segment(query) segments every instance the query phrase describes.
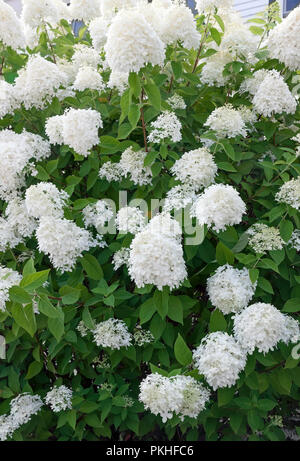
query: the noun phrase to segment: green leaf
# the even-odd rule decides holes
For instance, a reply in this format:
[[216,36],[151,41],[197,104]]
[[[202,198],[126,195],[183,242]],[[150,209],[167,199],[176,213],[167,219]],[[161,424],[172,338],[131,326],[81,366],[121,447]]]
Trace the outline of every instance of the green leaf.
[[32,304],[29,304],[23,307],[20,304],[14,303],[12,307],[12,314],[14,319],[17,323],[20,326],[25,330],[33,337],[35,333],[37,328],[36,324],[35,313],[34,315]]
[[153,83],[148,83],[144,85],[144,88],[148,97],[148,99],[150,103],[155,109],[160,110],[161,110],[161,97],[159,88]]
[[258,286],[264,291],[271,294],[275,294],[274,293],[271,283],[266,279],[262,277],[259,277],[258,282]]
[[91,316],[90,312],[87,306],[83,310],[82,317],[83,323],[84,321],[85,326],[91,330],[93,330],[95,327],[95,323],[92,317]]
[[221,265],[223,265],[227,263],[231,265],[235,262],[234,261],[235,257],[233,252],[225,245],[221,242],[219,242],[216,248],[216,258],[217,262]]
[[30,274],[24,276],[20,283],[20,287],[25,288],[27,292],[28,291],[31,292],[43,285],[46,281],[47,281],[50,270],[51,269],[47,269],[39,272],[37,272]]
[[139,107],[135,104],[131,104],[128,114],[128,118],[132,128],[136,128],[138,122],[140,118],[140,111]]
[[184,366],[185,366],[189,365],[192,361],[192,353],[186,344],[184,340],[180,334],[178,332],[178,336],[175,342],[174,349],[175,357],[178,362],[179,363]]
[[99,263],[96,258],[92,255],[88,254],[86,254],[80,261],[82,265],[85,272],[86,272],[87,276],[93,280],[101,280],[103,277],[103,271]]
[[292,222],[288,220],[287,220],[280,222],[280,234],[282,238],[285,242],[288,242],[290,239],[292,235],[294,228]]
[[128,80],[130,87],[131,90],[133,94],[138,99],[141,93],[141,85],[140,78],[137,73],[133,72],[132,71],[129,75],[129,79]]
[[291,313],[300,312],[300,298],[291,298],[291,299],[287,301],[284,305],[283,310],[283,312],[289,312]]
[[42,363],[35,361],[29,365],[27,373],[25,377],[25,379],[29,380],[30,379],[39,374],[43,367]]
[[220,46],[222,39],[222,37],[218,30],[212,27],[211,26],[210,31],[211,35],[213,39],[217,44],[219,46]]
[[41,295],[38,302],[38,308],[40,312],[48,317],[52,318],[56,318],[60,316],[60,311],[54,306],[52,304],[49,300],[47,296],[48,295]]
[[209,331],[211,332],[220,331],[226,331],[227,329],[227,323],[223,314],[219,309],[215,309],[212,313],[210,317],[209,327]]
[[62,302],[63,304],[70,305],[76,303],[80,297],[80,290],[66,285],[59,290],[59,292],[62,297]]
[[147,322],[151,319],[153,315],[156,311],[156,306],[153,298],[150,298],[141,305],[140,310],[139,316],[141,325]]
[[235,391],[235,387],[230,387],[232,388],[219,388],[217,393],[218,395],[218,406],[221,407],[228,404],[230,402],[231,402],[234,396]]
[[53,318],[49,318],[48,321],[48,327],[50,331],[57,341],[58,342],[60,341],[64,333],[64,317],[62,312],[61,315],[59,317]]
[[181,77],[182,73],[182,65],[180,61],[173,61],[172,60],[171,65],[175,79],[179,79]]
[[15,302],[18,303],[22,304],[31,303],[32,299],[32,295],[31,297],[25,290],[18,286],[12,286],[14,287],[10,288],[9,293],[10,299]]
[[168,317],[172,320],[181,324],[183,324],[183,306],[179,298],[175,296],[170,296],[169,298],[168,313]]

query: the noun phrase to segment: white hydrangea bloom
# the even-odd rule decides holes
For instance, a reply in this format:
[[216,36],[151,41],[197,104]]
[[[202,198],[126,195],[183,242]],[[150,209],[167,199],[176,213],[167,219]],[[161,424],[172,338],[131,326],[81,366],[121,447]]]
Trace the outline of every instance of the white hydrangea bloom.
[[164,45],[151,26],[146,21],[142,14],[135,10],[129,10],[121,9],[114,18],[107,34],[107,41],[104,47],[106,54],[106,59],[113,72],[137,72],[148,63],[155,65],[162,65],[164,60],[165,54]]
[[292,234],[291,238],[288,243],[290,246],[298,251],[300,251],[300,230],[298,229],[296,229]]
[[219,388],[230,387],[234,385],[238,379],[241,371],[245,368],[246,362],[246,354],[233,337],[224,332],[217,331],[209,334],[203,338],[198,348],[193,353],[193,358],[195,366],[200,374],[204,375],[205,378],[209,385],[215,390]]
[[199,47],[201,36],[197,29],[196,21],[190,8],[182,3],[174,3],[170,8],[159,8],[160,19],[158,26],[158,34],[160,38],[166,45],[171,44],[176,44],[176,42],[181,42],[184,47],[188,49],[195,48],[195,49]]
[[22,21],[29,26],[34,29],[38,27],[47,23],[54,25],[60,20],[62,11],[58,7],[59,3],[53,0],[22,0],[23,7],[21,17]]
[[123,176],[129,175],[131,180],[136,185],[144,185],[151,184],[152,180],[152,172],[150,166],[144,167],[144,161],[147,153],[143,151],[139,151],[135,152],[130,146],[122,153],[119,165]]
[[205,407],[206,402],[210,399],[210,392],[200,383],[190,376],[179,375],[168,378],[156,373],[147,376],[140,384],[140,389],[139,400],[144,404],[145,408],[150,410],[153,414],[161,416],[163,423],[172,418],[175,412],[183,422],[185,415],[195,419]]
[[107,39],[107,34],[109,26],[109,21],[102,17],[97,17],[91,21],[88,27],[89,32],[91,37],[93,46],[97,51],[101,51],[105,44]]
[[191,211],[191,215],[196,217],[200,225],[207,224],[209,228],[211,228],[218,232],[226,229],[226,226],[231,226],[238,224],[242,221],[242,217],[246,212],[246,206],[239,194],[231,185],[217,184],[209,187],[201,194],[193,205]]
[[144,330],[138,325],[135,330],[133,334],[133,338],[136,345],[139,346],[143,346],[146,344],[147,344],[151,343],[155,341],[155,339],[151,332],[148,330]]
[[93,332],[94,340],[98,346],[105,347],[112,349],[119,349],[122,347],[127,347],[131,345],[132,337],[128,330],[127,326],[124,321],[117,319],[111,318],[98,324]]
[[175,178],[185,184],[189,185],[194,188],[195,191],[207,187],[214,182],[215,176],[217,173],[217,166],[212,155],[206,147],[200,148],[184,153],[182,157],[178,160],[175,163],[171,169],[171,173],[175,176]]
[[203,12],[207,12],[214,11],[215,8],[219,8],[228,9],[232,6],[232,0],[196,0],[196,7],[200,15]]
[[39,225],[36,232],[39,250],[45,254],[49,255],[50,260],[55,268],[63,272],[70,271],[75,267],[77,258],[81,257],[83,251],[88,251],[91,247],[98,246],[104,246],[104,243],[98,240],[93,239],[92,235],[86,230],[79,227],[73,222],[65,219],[61,219],[50,216],[46,216],[41,218]]
[[87,336],[87,335],[89,331],[89,329],[88,329],[83,321],[80,321],[76,328],[76,329],[80,334],[83,337]]
[[171,289],[178,288],[187,276],[185,264],[183,257],[183,250],[179,238],[181,231],[179,224],[174,220],[168,217],[164,218],[157,217],[154,222],[151,220],[144,230],[136,235],[131,244],[128,266],[129,274],[139,288],[147,284],[153,284],[160,290],[165,286],[169,286]]
[[92,147],[99,143],[98,129],[104,127],[100,113],[92,109],[77,109],[71,108],[66,110],[64,114],[60,116],[54,116],[46,120],[46,131],[52,144],[57,144],[62,142],[75,150],[75,152],[84,156],[88,156]]
[[139,208],[127,206],[120,209],[117,214],[116,219],[116,227],[120,233],[126,233],[131,232],[129,233],[135,234],[139,232],[144,228],[146,223],[146,219],[143,212]]
[[45,399],[45,403],[50,406],[51,410],[56,413],[62,411],[64,411],[68,409],[72,409],[72,397],[73,393],[72,390],[63,385],[59,386],[54,386],[46,395]]
[[163,208],[163,212],[169,212],[173,210],[178,210],[183,209],[194,202],[197,198],[194,188],[188,185],[184,184],[185,185],[179,185],[174,187],[169,190],[164,201]]
[[225,86],[230,77],[222,75],[226,65],[230,62],[232,62],[232,56],[227,52],[218,52],[207,59],[207,60],[201,72],[201,82],[210,86],[215,86],[220,87]]
[[282,76],[276,71],[272,69],[263,80],[253,98],[253,106],[256,112],[265,116],[266,117],[270,117],[275,114],[280,114],[284,112],[288,114],[295,114],[297,106],[297,101],[290,91]]
[[167,138],[169,138],[173,143],[179,142],[182,138],[181,130],[182,126],[180,121],[174,113],[170,111],[165,111],[153,122],[151,122],[151,126],[152,130],[148,137],[149,142],[158,143]]
[[207,289],[210,300],[213,306],[221,310],[225,315],[234,312],[238,312],[249,304],[255,292],[257,282],[253,284],[250,279],[248,269],[244,268],[241,270],[234,268],[227,264],[218,268],[216,272],[207,280]]
[[10,412],[10,416],[13,420],[16,427],[20,426],[27,423],[31,418],[34,415],[38,413],[43,405],[41,398],[37,395],[31,395],[28,393],[20,394],[10,402],[11,411]]
[[105,179],[109,182],[116,181],[120,181],[122,178],[122,171],[120,166],[119,163],[113,163],[110,161],[106,161],[102,166],[99,171],[99,176],[101,179]]
[[112,263],[113,261],[114,270],[118,270],[122,265],[128,265],[130,253],[130,249],[128,248],[121,248],[121,249],[114,253]]
[[225,105],[215,109],[210,115],[204,125],[208,127],[215,132],[218,137],[223,138],[227,137],[230,138],[234,138],[237,136],[241,136],[245,137],[247,135],[247,131],[245,123],[239,111],[233,108],[232,104],[225,104]]
[[298,210],[300,209],[300,177],[296,178],[298,179],[293,179],[283,184],[280,189],[277,193],[275,197],[275,198],[278,202],[282,202],[285,203]]
[[265,69],[261,69],[255,72],[254,72],[252,77],[247,78],[241,83],[240,90],[239,90],[241,93],[246,92],[253,96],[256,94],[262,82],[263,82],[267,75],[269,75],[270,71]]
[[111,220],[114,214],[111,207],[109,205],[105,200],[99,200],[95,203],[87,206],[82,210],[83,218],[84,223],[86,227],[93,226],[100,231],[105,224],[107,222]]
[[30,109],[33,107],[40,109],[44,108],[47,102],[49,102],[56,94],[59,87],[66,84],[66,75],[61,71],[57,65],[38,55],[31,55],[25,67],[19,70],[18,75],[15,81],[15,93],[17,100],[21,103],[23,103],[26,109]]
[[63,215],[64,208],[69,197],[69,195],[64,191],[60,191],[54,184],[45,182],[41,182],[36,185],[32,185],[26,190],[25,197],[25,204],[28,215],[36,218],[40,218],[43,216],[49,216],[62,217]]
[[73,46],[74,53],[72,57],[72,61],[74,68],[78,71],[81,67],[85,66],[90,67],[97,69],[100,64],[101,64],[102,60],[100,53],[92,47],[84,44],[79,43]]
[[14,110],[18,108],[19,104],[15,97],[14,90],[14,85],[10,84],[3,80],[0,80],[0,119],[4,117],[5,115],[9,114],[13,114]]
[[0,441],[5,441],[12,436],[13,433],[17,428],[13,420],[9,415],[4,414],[0,416]]
[[24,238],[29,237],[32,235],[37,226],[36,222],[32,217],[28,215],[26,207],[24,201],[19,198],[12,198],[9,202],[5,211],[5,218],[0,217],[0,251],[5,251],[8,247],[12,249],[13,248],[24,241]]
[[20,135],[11,130],[6,129],[0,131],[0,197],[7,201],[13,196],[19,195],[20,190],[25,184],[25,177],[26,173],[31,172],[32,165],[31,161],[45,159],[51,155],[50,144],[38,135],[23,131]]
[[257,114],[247,106],[241,105],[238,110],[239,110],[241,116],[245,124],[251,125],[253,128],[253,124],[257,121]]
[[97,17],[101,15],[100,6],[100,0],[70,0],[70,17],[75,20],[80,20],[86,23]]
[[112,89],[116,88],[121,95],[125,92],[124,91],[128,88],[128,80],[129,74],[126,72],[111,72],[109,80],[107,84],[108,88]]
[[245,57],[251,62],[255,61],[254,54],[258,48],[260,38],[256,35],[251,32],[248,27],[244,23],[242,18],[238,16],[238,17],[225,26],[225,32],[221,42],[220,49],[231,54],[233,60]]
[[0,32],[0,40],[3,44],[12,48],[16,50],[19,48],[24,48],[25,44],[25,39],[22,28],[22,25],[13,8],[2,0],[0,0],[0,25],[1,23]]
[[22,280],[22,276],[17,272],[9,268],[0,265],[0,295],[1,293],[0,300],[0,311],[5,311],[5,307],[6,301],[10,300],[9,299],[9,289],[13,286],[18,286],[21,280]]
[[266,225],[262,223],[257,223],[247,230],[248,235],[250,236],[248,242],[249,246],[252,247],[255,252],[263,254],[267,251],[279,250],[282,249],[285,243],[280,235],[279,229],[272,227]]
[[168,98],[167,101],[167,102],[171,107],[174,110],[178,109],[183,110],[187,107],[183,97],[175,93],[175,94]]
[[[281,23],[277,24],[275,28],[271,30],[268,39],[267,44],[271,58],[276,58],[292,70],[298,70],[300,67],[300,43],[299,39],[300,35],[300,8],[298,5]],[[288,47],[285,45],[289,43]]]
[[101,15],[106,18],[109,19],[113,18],[117,13],[119,11],[123,9],[129,10],[129,9],[134,7],[137,6],[139,0],[101,0]]
[[101,76],[98,71],[94,68],[87,66],[85,66],[80,68],[76,76],[73,86],[74,90],[83,91],[86,89],[96,90],[100,92],[105,89],[105,85]]
[[56,64],[60,71],[64,73],[65,77],[65,86],[73,84],[79,69],[82,64],[81,65],[77,63],[75,65],[73,61],[62,58],[57,57],[56,62]]
[[291,317],[283,314],[271,304],[261,303],[256,303],[244,309],[234,317],[234,334],[236,339],[244,350],[249,353],[253,353],[255,349],[264,354],[274,349],[280,341],[287,343],[291,341],[295,342],[299,341],[300,337],[299,323]]

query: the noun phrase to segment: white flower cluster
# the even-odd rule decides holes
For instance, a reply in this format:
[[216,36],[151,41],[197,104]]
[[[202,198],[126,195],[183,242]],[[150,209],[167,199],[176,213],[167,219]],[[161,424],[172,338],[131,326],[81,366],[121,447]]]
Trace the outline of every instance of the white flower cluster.
[[108,223],[112,219],[113,215],[113,211],[109,204],[104,200],[99,200],[95,203],[87,206],[82,210],[83,218],[84,223],[86,227],[94,226],[99,233],[101,229],[107,221]]
[[253,106],[255,111],[267,117],[271,117],[275,114],[279,114],[283,113],[292,114],[296,113],[297,101],[290,91],[282,76],[277,71],[273,70],[268,72],[268,73],[263,80],[253,98]]
[[120,233],[126,233],[131,232],[129,233],[135,234],[141,231],[146,224],[146,219],[143,213],[139,208],[135,207],[131,207],[127,206],[129,207],[124,207],[119,210],[116,217],[116,226]]
[[[300,43],[299,39],[300,35],[300,7],[298,6],[280,23],[276,25],[276,27],[270,31],[267,44],[271,57],[276,58],[292,70],[298,70],[300,66]],[[286,47],[286,43],[290,43],[290,46]]]
[[0,265],[0,311],[5,311],[5,306],[6,302],[9,298],[9,289],[13,286],[18,286],[21,280],[22,280],[22,276],[17,272],[9,268]]
[[129,261],[130,249],[128,248],[122,248],[113,254],[113,261],[114,269],[117,270],[123,265],[125,265],[127,266]]
[[298,251],[300,251],[300,230],[298,229],[296,229],[292,234],[291,238],[288,243],[290,246]]
[[240,372],[245,368],[246,362],[246,354],[233,337],[224,332],[217,331],[209,334],[203,338],[199,346],[193,353],[193,358],[194,364],[200,374],[204,375],[205,378],[208,383],[214,390],[225,387],[230,387],[234,385],[238,379]]
[[80,321],[76,328],[78,332],[79,332],[82,337],[88,336],[87,335],[89,331],[89,329],[88,329],[83,321]]
[[30,237],[33,233],[37,225],[35,219],[28,214],[24,201],[18,198],[12,198],[9,202],[4,213],[5,217],[0,217],[0,251],[5,251],[8,247],[11,249],[17,246],[18,244],[23,242],[25,237]]
[[95,18],[101,15],[100,4],[101,2],[98,0],[71,0],[69,8],[70,8],[70,14],[71,18],[75,20],[75,19],[80,20],[86,23]]
[[193,187],[195,191],[207,187],[213,183],[218,169],[213,157],[210,153],[208,149],[204,147],[184,153],[180,159],[176,161],[171,170],[176,179],[189,186]]
[[200,225],[207,224],[208,227],[213,229],[218,232],[226,229],[226,226],[232,226],[241,222],[243,214],[246,212],[246,206],[239,194],[231,185],[217,184],[209,187],[201,194],[191,208],[191,215],[196,217]]
[[172,418],[176,413],[183,422],[185,416],[196,418],[205,407],[206,402],[210,399],[210,392],[200,383],[190,376],[179,375],[171,377],[165,377],[157,373],[154,373],[147,376],[140,384],[140,389],[139,400],[144,404],[145,408],[150,410],[155,415],[161,415],[163,423]]
[[278,228],[268,226],[262,223],[255,223],[251,228],[246,231],[249,236],[248,245],[252,247],[255,252],[263,254],[267,251],[279,250],[283,248],[284,242],[280,235]]
[[109,161],[103,164],[99,171],[100,178],[105,178],[108,182],[115,181],[120,181],[122,177],[126,177],[129,175],[130,180],[136,185],[144,185],[151,184],[152,180],[152,172],[150,166],[144,167],[144,161],[147,154],[145,151],[134,151],[130,146],[122,153],[121,158],[119,163],[113,163]]
[[50,148],[50,144],[41,137],[37,135],[24,131],[20,134],[18,134],[13,131],[6,129],[0,131],[0,197],[5,200],[7,200],[19,194],[21,189],[25,184],[25,176],[33,167],[33,161],[47,158],[51,153]]
[[100,16],[92,20],[89,25],[88,28],[92,41],[93,46],[95,50],[100,51],[101,51],[104,46],[106,42],[107,37],[107,33],[109,26],[109,21],[104,18]]
[[57,93],[58,89],[66,84],[66,74],[60,70],[58,66],[55,64],[38,55],[31,55],[28,60],[26,66],[20,70],[14,84],[14,90],[15,96],[19,103],[23,103],[26,109],[30,109],[34,107],[41,110]]
[[145,228],[139,233],[135,237],[130,246],[130,253],[128,265],[129,274],[139,288],[147,284],[154,284],[160,291],[165,286],[169,286],[171,289],[178,288],[187,275],[183,253],[183,249],[180,241],[181,229],[178,223],[168,214],[163,214],[152,218]]
[[232,104],[227,104],[215,109],[210,115],[204,125],[208,127],[216,133],[219,138],[234,138],[237,136],[241,136],[245,137],[247,135],[247,131],[245,123],[239,111],[233,108]]
[[254,72],[252,76],[248,78],[247,78],[241,83],[240,90],[238,90],[242,93],[247,92],[251,95],[254,96],[257,92],[259,88],[259,87],[269,73],[270,71],[265,69],[261,69],[255,72]]
[[63,216],[63,211],[69,196],[65,191],[59,191],[54,184],[47,182],[42,182],[31,186],[26,190],[25,197],[25,204],[28,215],[35,218],[40,218],[44,216],[51,216],[59,218]]
[[173,210],[177,210],[184,209],[191,204],[196,200],[197,196],[193,187],[188,185],[184,184],[180,185],[174,187],[169,190],[164,201],[163,208],[163,212],[169,212]]
[[113,72],[137,72],[148,63],[155,65],[162,65],[165,57],[165,52],[164,45],[154,30],[139,11],[122,9],[117,14],[113,19],[110,27],[107,33],[107,40],[104,46],[107,61],[109,66]]
[[9,114],[13,114],[14,110],[19,106],[19,104],[15,96],[14,90],[14,86],[13,85],[8,83],[4,80],[0,80],[0,119],[4,117],[5,115]]
[[118,91],[121,96],[127,88],[128,86],[128,79],[129,75],[128,73],[120,72],[111,72],[109,80],[107,84],[108,88],[114,89],[114,87]]
[[204,12],[214,11],[215,8],[225,8],[223,9],[230,8],[232,5],[232,0],[196,0],[196,7],[200,15],[203,11]]
[[72,409],[72,394],[73,394],[72,390],[63,385],[59,386],[54,386],[46,395],[45,399],[45,403],[50,406],[51,410],[56,413],[62,411],[64,411],[68,409]]
[[275,197],[275,198],[278,202],[282,202],[285,203],[298,210],[300,209],[300,177],[296,178],[298,179],[293,179],[283,184],[280,189],[277,193]]
[[32,29],[36,29],[40,26],[45,26],[47,22],[52,25],[56,25],[60,19],[66,16],[66,5],[62,1],[54,0],[22,0],[23,6],[22,11],[21,18],[24,23]]
[[202,69],[201,74],[201,82],[210,86],[215,86],[220,87],[225,86],[229,78],[228,76],[224,76],[223,73],[226,65],[230,62],[232,62],[232,56],[228,53],[222,52],[220,51],[207,59]]
[[144,330],[138,325],[135,330],[133,334],[133,338],[136,345],[139,346],[143,346],[146,344],[147,344],[151,343],[155,341],[155,339],[151,332],[148,330]]
[[103,123],[100,113],[92,109],[74,109],[72,108],[65,111],[64,115],[51,117],[46,122],[46,132],[50,140],[50,144],[65,144],[70,146],[77,153],[84,156],[88,156],[92,147],[99,143],[98,129],[103,127]]
[[178,109],[182,110],[186,109],[186,104],[183,98],[179,95],[175,93],[175,94],[167,99],[167,102],[173,110],[177,110]]
[[286,343],[299,341],[300,335],[299,323],[291,317],[283,314],[271,304],[257,303],[247,307],[239,313],[234,316],[234,334],[236,339],[243,349],[248,353],[253,353],[256,348],[260,352],[266,353],[274,349],[281,340]]
[[43,404],[41,398],[37,395],[31,395],[28,393],[20,394],[10,402],[10,414],[0,416],[0,441],[4,441],[8,438],[12,436],[13,432],[23,425],[30,421],[31,417],[39,412]]
[[102,61],[100,53],[92,47],[81,43],[80,43],[73,46],[74,53],[72,56],[72,63],[73,71],[78,72],[81,67],[91,67],[97,69],[101,62]]
[[225,315],[233,312],[238,312],[248,305],[253,296],[254,295],[257,283],[252,283],[250,279],[248,269],[244,268],[242,270],[236,269],[227,264],[218,268],[214,275],[207,279],[207,289],[210,300],[213,306],[214,306],[221,310]]
[[158,143],[165,139],[170,139],[173,143],[179,142],[182,138],[181,130],[182,126],[180,121],[174,113],[169,111],[165,111],[153,122],[151,122],[151,126],[152,130],[148,137],[149,142]]
[[88,231],[79,227],[72,221],[62,218],[56,218],[52,216],[45,216],[41,218],[38,228],[37,227],[36,234],[39,250],[45,254],[49,255],[50,260],[55,268],[62,271],[70,271],[75,267],[77,258],[81,257],[83,251],[88,251],[91,247],[98,246],[100,247],[105,245],[105,243],[95,239],[92,236]]
[[0,0],[0,22],[1,26],[0,31],[0,40],[3,44],[12,48],[16,50],[19,48],[25,48],[25,38],[23,32],[21,23],[12,7],[2,0]]
[[74,90],[83,91],[87,89],[92,90],[98,90],[96,91],[101,92],[105,89],[105,85],[101,76],[99,72],[95,68],[88,66],[82,66],[79,70],[76,76],[73,86]]
[[124,321],[117,319],[111,318],[96,325],[96,328],[92,332],[94,336],[94,340],[98,346],[105,348],[115,349],[119,349],[122,347],[127,347],[131,345],[132,337],[128,330],[127,326]]

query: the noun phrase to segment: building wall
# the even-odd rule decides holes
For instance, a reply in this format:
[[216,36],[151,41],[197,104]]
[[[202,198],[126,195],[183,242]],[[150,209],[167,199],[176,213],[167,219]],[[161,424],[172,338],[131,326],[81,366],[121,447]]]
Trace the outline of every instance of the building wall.
[[268,6],[269,2],[268,0],[235,0],[234,3],[235,8],[239,11],[244,19],[248,19],[254,16],[258,13],[262,11]]

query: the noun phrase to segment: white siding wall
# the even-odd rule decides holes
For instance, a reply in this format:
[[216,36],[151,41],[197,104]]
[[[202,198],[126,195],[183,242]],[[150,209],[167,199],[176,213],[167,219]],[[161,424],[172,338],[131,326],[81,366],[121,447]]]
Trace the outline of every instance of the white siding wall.
[[268,6],[269,2],[268,0],[235,0],[234,3],[235,8],[240,12],[243,18],[248,19],[256,15],[257,13],[262,11]]
[[20,15],[21,14],[22,6],[21,0],[3,0],[7,3],[12,7],[13,7],[18,15]]

